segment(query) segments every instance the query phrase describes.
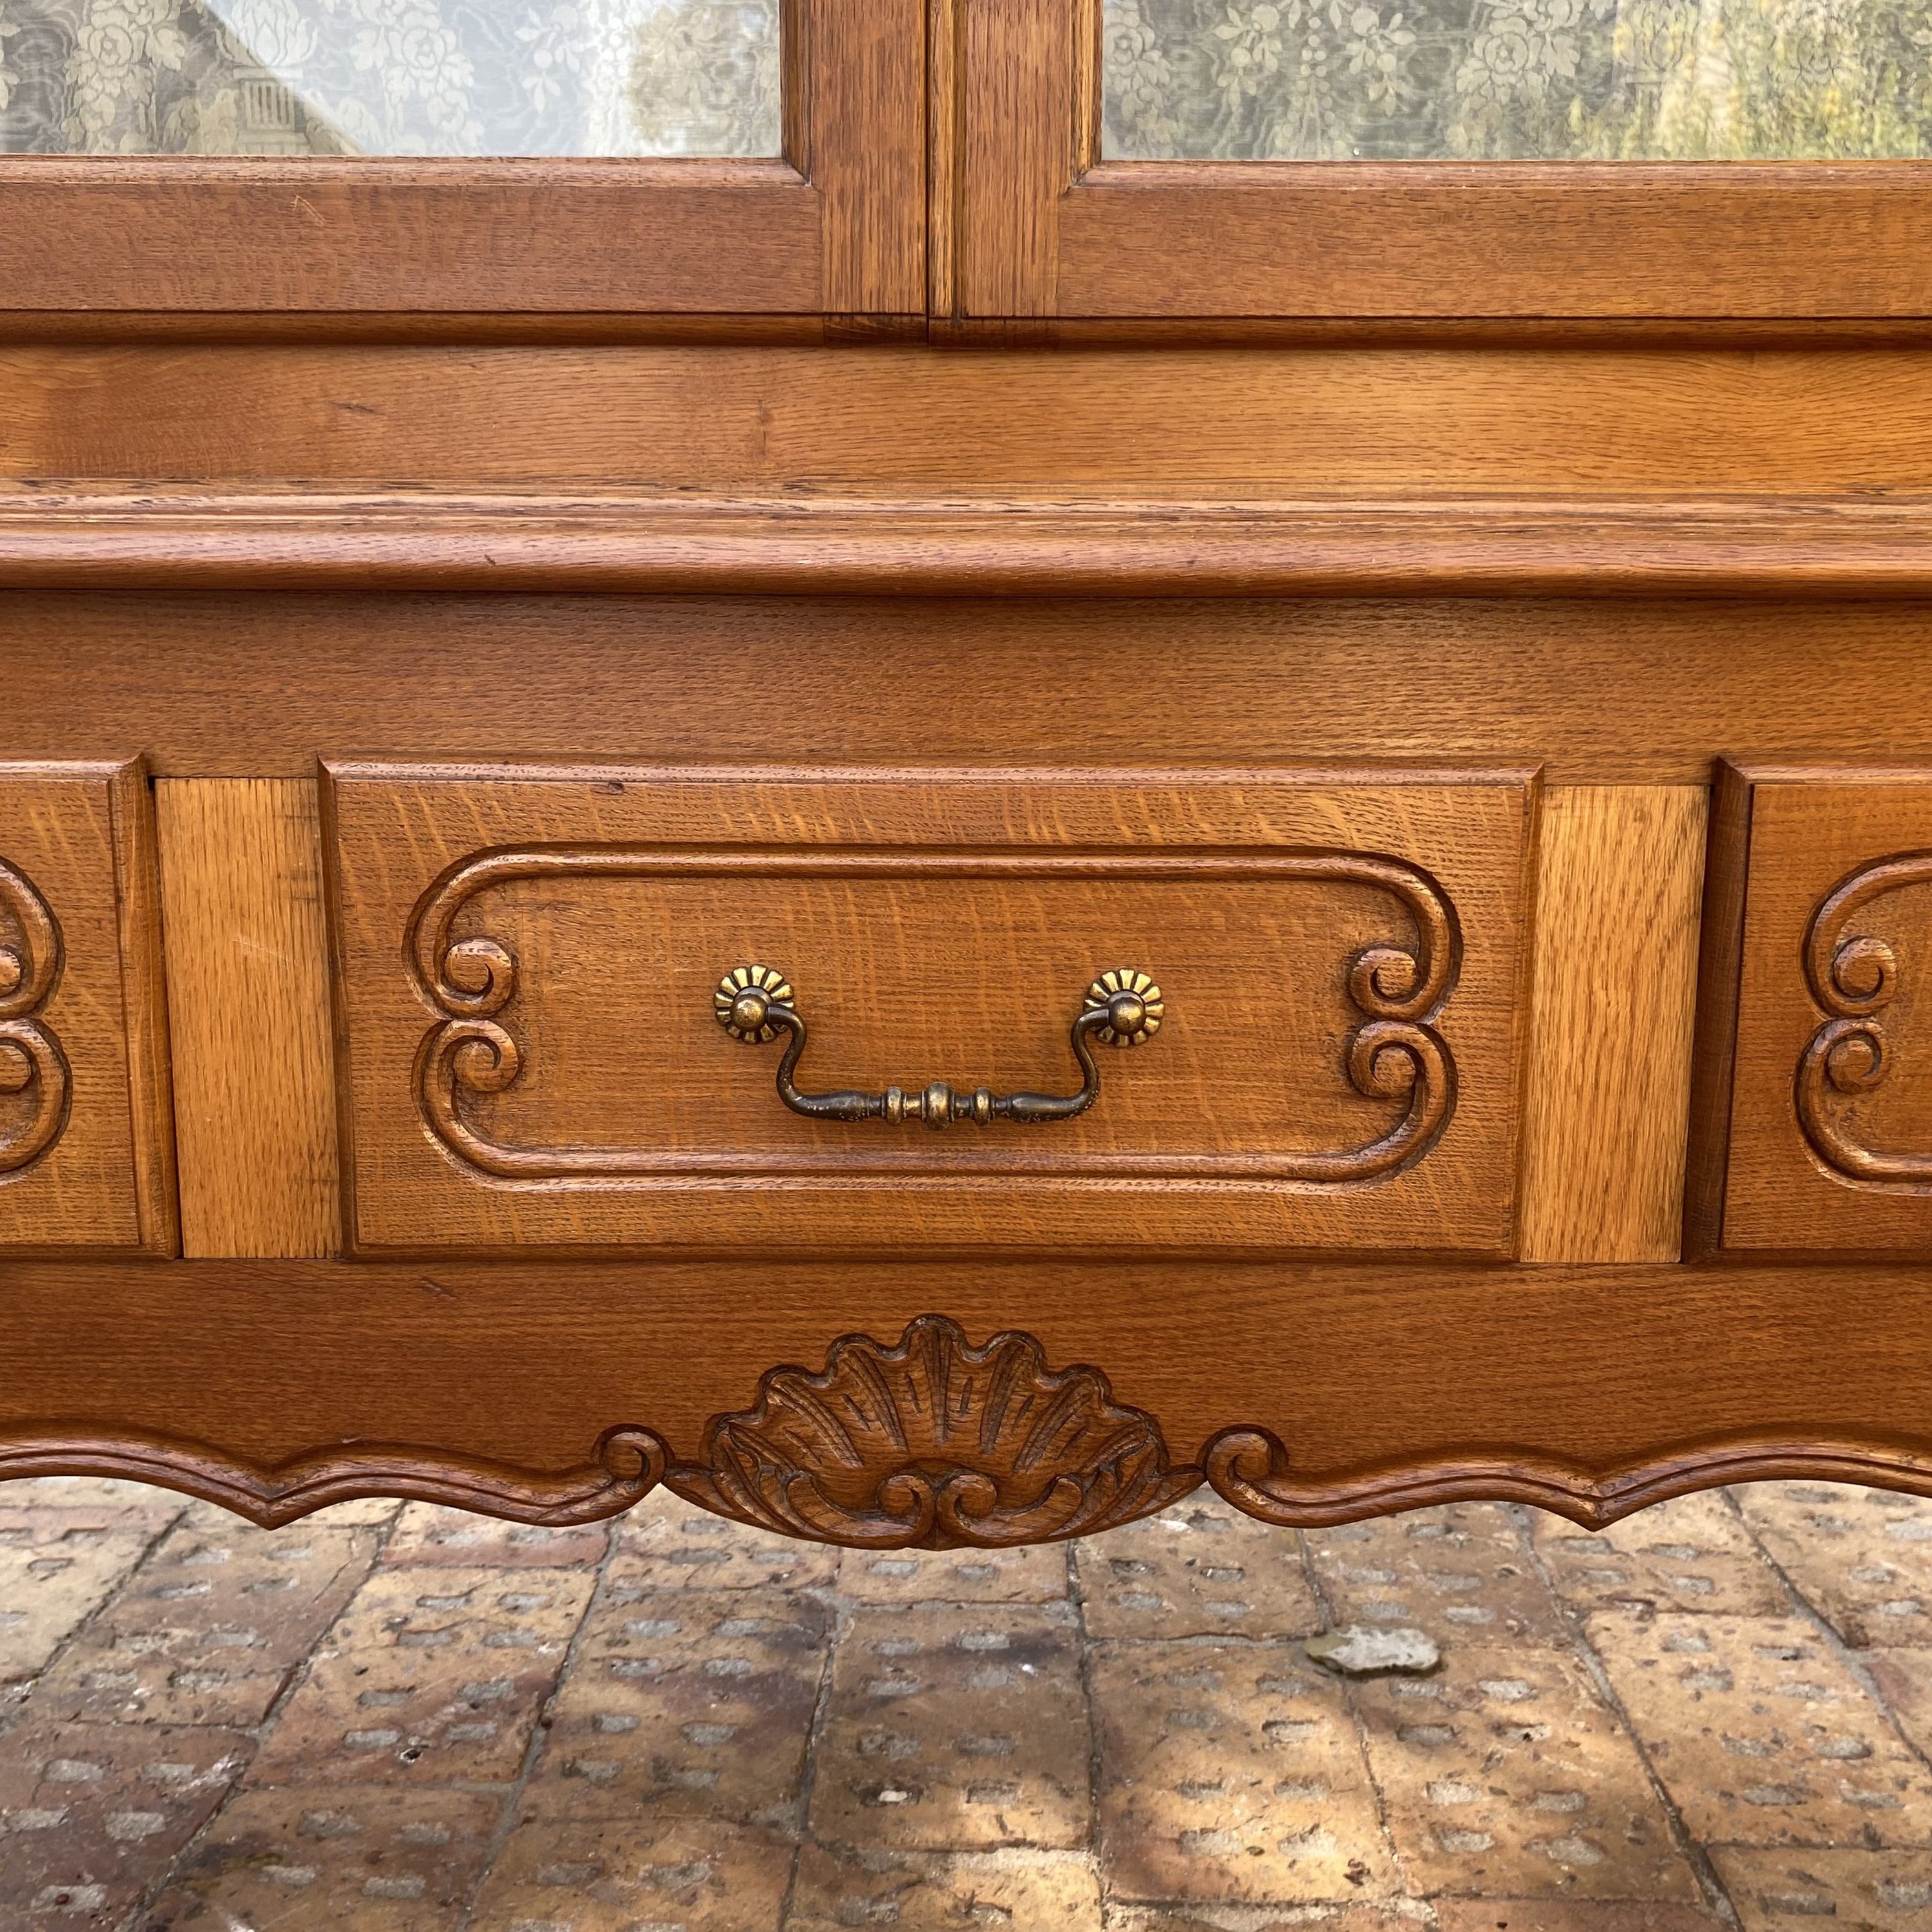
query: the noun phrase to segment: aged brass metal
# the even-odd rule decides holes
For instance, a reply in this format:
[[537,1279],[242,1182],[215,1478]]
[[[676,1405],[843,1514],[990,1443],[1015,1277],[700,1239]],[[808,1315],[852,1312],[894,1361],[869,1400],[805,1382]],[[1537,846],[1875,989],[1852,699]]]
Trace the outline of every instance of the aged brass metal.
[[768,966],[737,966],[722,976],[713,998],[716,1016],[731,1036],[749,1045],[766,1044],[782,1031],[789,1036],[776,1072],[776,1091],[788,1108],[808,1117],[855,1121],[880,1118],[894,1124],[920,1118],[934,1130],[963,1121],[985,1125],[998,1120],[1036,1124],[1072,1118],[1092,1106],[1100,1094],[1100,1076],[1089,1040],[1125,1048],[1144,1044],[1160,1028],[1165,1011],[1160,990],[1146,974],[1132,968],[1110,969],[1094,978],[1070,1029],[1070,1046],[1084,1076],[1081,1090],[1069,1096],[1022,1093],[998,1096],[983,1086],[964,1094],[938,1081],[914,1092],[894,1085],[876,1094],[852,1090],[809,1094],[800,1091],[793,1077],[807,1042],[806,1027],[787,976]]

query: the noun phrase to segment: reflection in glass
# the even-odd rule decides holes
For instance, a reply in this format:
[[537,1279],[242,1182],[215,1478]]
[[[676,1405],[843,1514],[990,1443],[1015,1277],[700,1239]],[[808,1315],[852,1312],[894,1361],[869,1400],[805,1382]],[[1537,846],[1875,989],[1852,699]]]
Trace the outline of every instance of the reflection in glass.
[[0,152],[134,154],[774,156],[781,150],[778,0],[0,0]]
[[1103,154],[1113,158],[1325,159],[1736,159],[1916,157],[1932,154],[1932,0],[1105,0]]

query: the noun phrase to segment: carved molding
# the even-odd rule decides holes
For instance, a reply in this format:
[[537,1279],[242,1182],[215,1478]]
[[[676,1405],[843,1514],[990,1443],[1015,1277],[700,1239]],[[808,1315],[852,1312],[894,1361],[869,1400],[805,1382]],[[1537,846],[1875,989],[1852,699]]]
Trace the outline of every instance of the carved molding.
[[608,1148],[530,1147],[492,1139],[465,1116],[464,1096],[502,1094],[522,1073],[525,1049],[503,1017],[519,990],[518,962],[508,946],[489,935],[454,936],[458,916],[482,895],[505,884],[537,879],[734,876],[1192,879],[1221,877],[1321,881],[1371,886],[1399,901],[1415,926],[1413,946],[1386,941],[1363,949],[1343,969],[1347,992],[1362,1018],[1347,1044],[1345,1070],[1354,1090],[1366,1098],[1408,1101],[1402,1118],[1378,1138],[1350,1150],[1224,1157],[1219,1166],[1243,1178],[1323,1184],[1358,1182],[1394,1173],[1422,1158],[1439,1137],[1454,1111],[1456,1075],[1452,1053],[1435,1024],[1454,986],[1460,958],[1460,934],[1448,896],[1420,868],[1378,855],[1339,851],[1162,852],[1130,854],[1022,850],[968,855],[927,850],[678,850],[616,844],[496,849],[474,855],[447,871],[416,904],[404,946],[420,996],[440,1016],[418,1049],[415,1078],[422,1117],[431,1133],[455,1156],[484,1174],[510,1180],[620,1180],[716,1168],[710,1157]]
[[1089,1366],[1050,1372],[1041,1343],[1025,1333],[1005,1331],[976,1349],[950,1318],[929,1313],[910,1322],[896,1347],[854,1335],[833,1343],[822,1374],[788,1366],[767,1372],[752,1409],[712,1419],[699,1462],[674,1466],[665,1480],[674,1492],[707,1509],[779,1533],[861,1548],[1002,1546],[1084,1536],[1156,1511],[1198,1486],[1201,1471],[1172,1464],[1157,1423],[1143,1412],[1115,1405],[1106,1376]]
[[1899,989],[1899,964],[1892,945],[1871,932],[1851,929],[1874,901],[1912,886],[1932,884],[1932,852],[1890,856],[1864,866],[1841,881],[1817,908],[1807,932],[1803,953],[1812,998],[1827,1017],[1814,1033],[1799,1060],[1796,1087],[1796,1111],[1807,1138],[1821,1160],[1848,1178],[1862,1181],[1922,1184],[1932,1180],[1932,1153],[1886,1152],[1868,1148],[1854,1138],[1834,1096],[1869,1093],[1887,1078],[1892,1058],[1884,1012]]
[[1547,1456],[1418,1456],[1412,1460],[1336,1480],[1297,1479],[1282,1443],[1267,1429],[1246,1425],[1225,1430],[1211,1439],[1202,1457],[1207,1481],[1218,1495],[1246,1514],[1286,1528],[1324,1527],[1431,1505],[1462,1502],[1514,1502],[1545,1509],[1590,1528],[1601,1528],[1652,1504],[1696,1491],[1752,1480],[1803,1480],[1871,1486],[1932,1496],[1932,1459],[1856,1444],[1823,1441],[1721,1440],[1684,1445],[1638,1462],[1604,1469]]
[[632,1424],[610,1428],[598,1440],[592,1462],[554,1474],[403,1445],[368,1444],[311,1452],[278,1465],[260,1466],[203,1443],[136,1432],[48,1430],[0,1438],[0,1480],[52,1474],[117,1478],[175,1490],[224,1507],[264,1528],[277,1528],[333,1504],[365,1497],[394,1497],[436,1503],[512,1520],[552,1527],[586,1522],[616,1514],[640,1500],[662,1481],[668,1459],[664,1444],[652,1432]]
[[1198,1467],[1172,1463],[1154,1418],[1114,1402],[1106,1376],[1089,1366],[1052,1372],[1036,1337],[1007,1330],[976,1349],[950,1318],[929,1314],[910,1322],[896,1347],[852,1335],[832,1344],[824,1373],[788,1366],[766,1373],[752,1409],[712,1419],[699,1462],[670,1462],[661,1438],[637,1424],[608,1429],[586,1464],[549,1473],[424,1448],[377,1443],[331,1446],[267,1466],[200,1442],[100,1426],[50,1425],[0,1435],[0,1480],[58,1474],[116,1478],[173,1489],[217,1504],[268,1528],[355,1498],[398,1496],[544,1526],[581,1523],[622,1513],[662,1484],[692,1504],[782,1535],[867,1549],[1012,1546],[1094,1534],[1170,1507],[1203,1482],[1244,1514],[1284,1528],[1324,1527],[1414,1508],[1462,1502],[1520,1502],[1598,1528],[1672,1496],[1742,1481],[1796,1479],[1870,1485],[1932,1496],[1932,1456],[1867,1442],[1738,1437],[1679,1443],[1622,1465],[1595,1466],[1548,1455],[1422,1454],[1337,1477],[1299,1478],[1281,1440],[1258,1425],[1228,1427],[1211,1438]]
[[0,508],[0,586],[34,588],[400,590],[793,595],[981,596],[1000,590],[1052,596],[1446,594],[1630,596],[1838,594],[1924,596],[1932,591],[1932,520],[1922,498],[1888,501],[1851,495],[1679,497],[1412,495],[1399,500],[946,503],[900,499],[608,498],[550,495],[218,494],[176,491],[129,496],[15,491]]
[[45,900],[22,873],[0,860],[0,1095],[29,1096],[26,1110],[19,1118],[0,1118],[0,1179],[29,1166],[58,1141],[68,1117],[70,1084],[68,1066],[56,1035],[35,1016],[53,992],[61,975],[62,945],[58,927]]
[[[1223,1499],[1244,1514],[1284,1528],[1320,1527],[1454,1502],[1510,1501],[1544,1508],[1596,1529],[1670,1497],[1729,1484],[1774,1479],[1843,1482],[1932,1496],[1932,1458],[1848,1442],[1735,1439],[1679,1447],[1643,1461],[1605,1470],[1548,1456],[1423,1456],[1338,1479],[1298,1480],[1280,1439],[1257,1426],[1227,1429],[1211,1440],[1199,1468],[1168,1466],[1153,1419],[1111,1403],[1105,1378],[1089,1368],[1047,1375],[1036,1340],[1009,1333],[974,1351],[950,1322],[928,1316],[912,1324],[897,1350],[858,1336],[836,1344],[825,1375],[782,1368],[764,1377],[757,1408],[712,1423],[704,1463],[670,1466],[661,1439],[635,1425],[607,1430],[589,1463],[549,1474],[423,1448],[377,1443],[319,1450],[268,1467],[195,1442],[108,1429],[47,1427],[0,1437],[0,1480],[58,1474],[115,1478],[173,1489],[223,1506],[265,1528],[278,1528],[330,1504],[369,1496],[426,1501],[530,1524],[560,1527],[619,1514],[663,1484],[693,1504],[780,1534],[866,1548],[1006,1546],[1093,1533],[1172,1505],[1205,1479]],[[884,1454],[869,1431],[857,1455],[838,1450],[848,1430],[804,1420],[812,1406],[842,1403],[847,1390],[869,1411],[866,1386],[905,1388],[890,1365],[933,1330],[951,1330],[951,1359],[975,1388],[997,1367],[1024,1371],[1007,1388],[1030,1388],[1035,1414],[1076,1382],[1082,1392],[1054,1430],[1023,1432],[1048,1451],[1027,1464],[1023,1482],[1040,1494],[1034,1507],[1016,1506],[1020,1456],[1005,1442],[999,1472],[975,1466],[983,1402],[945,1444],[950,1458],[926,1468],[909,1461],[924,1434],[915,1423],[904,1452]],[[1059,1456],[1079,1443],[1088,1446],[1079,1466],[1098,1480],[1065,1472]],[[814,1458],[811,1466],[771,1460],[772,1444]]]

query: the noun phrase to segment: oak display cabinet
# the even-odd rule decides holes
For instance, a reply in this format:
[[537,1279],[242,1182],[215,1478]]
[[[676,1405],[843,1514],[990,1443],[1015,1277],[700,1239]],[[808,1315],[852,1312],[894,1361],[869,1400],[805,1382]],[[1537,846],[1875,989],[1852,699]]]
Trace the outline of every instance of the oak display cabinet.
[[336,152],[10,154],[0,177],[0,1474],[104,1472],[173,1485],[272,1524],[353,1495],[400,1493],[548,1524],[616,1512],[657,1486],[766,1528],[866,1547],[1025,1543],[1126,1522],[1202,1484],[1268,1521],[1312,1525],[1455,1498],[1514,1498],[1594,1525],[1700,1485],[1786,1474],[1932,1488],[1932,161],[1891,156],[1117,158],[1108,148],[1116,17],[1082,0],[788,0],[767,154],[351,153],[354,116],[249,111]]

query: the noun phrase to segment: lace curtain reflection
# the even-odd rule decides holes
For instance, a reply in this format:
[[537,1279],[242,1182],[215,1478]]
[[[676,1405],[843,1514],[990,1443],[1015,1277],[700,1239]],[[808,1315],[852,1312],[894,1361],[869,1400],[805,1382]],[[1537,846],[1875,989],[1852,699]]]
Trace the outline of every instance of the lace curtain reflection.
[[16,152],[484,155],[774,155],[780,151],[780,79],[777,0],[0,0],[0,151]]
[[1932,154],[1932,0],[1105,0],[1103,153],[1115,158],[1756,159],[1916,157]]

